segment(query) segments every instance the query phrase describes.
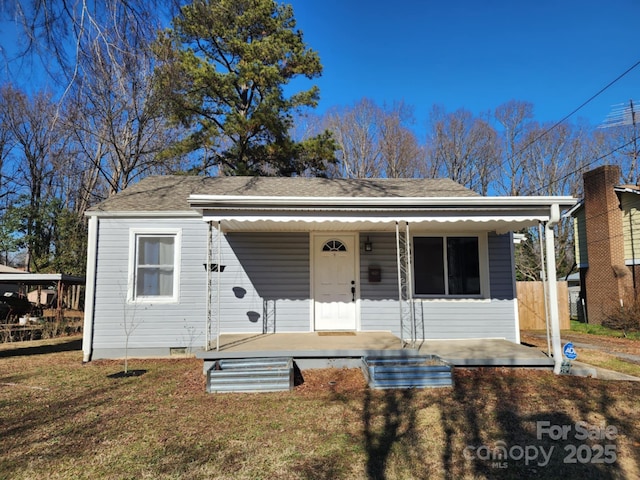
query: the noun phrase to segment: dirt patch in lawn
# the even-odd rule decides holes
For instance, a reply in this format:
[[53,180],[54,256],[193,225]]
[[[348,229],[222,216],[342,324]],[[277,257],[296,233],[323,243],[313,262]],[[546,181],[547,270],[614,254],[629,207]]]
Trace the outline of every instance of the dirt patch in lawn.
[[365,390],[367,386],[363,373],[360,369],[334,368],[328,369],[312,369],[301,372],[303,382],[295,386],[295,392],[304,395],[315,395],[321,393],[340,393],[338,394],[361,392]]

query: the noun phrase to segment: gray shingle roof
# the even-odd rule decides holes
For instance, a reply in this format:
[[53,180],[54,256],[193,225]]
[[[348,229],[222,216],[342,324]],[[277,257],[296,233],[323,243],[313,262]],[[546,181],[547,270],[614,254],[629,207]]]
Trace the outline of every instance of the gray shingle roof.
[[476,197],[478,194],[449,179],[334,179],[295,177],[207,177],[182,176],[151,176],[91,208],[89,212],[170,211],[191,211],[187,199],[192,194],[246,196],[262,196],[281,197],[288,196],[311,197]]

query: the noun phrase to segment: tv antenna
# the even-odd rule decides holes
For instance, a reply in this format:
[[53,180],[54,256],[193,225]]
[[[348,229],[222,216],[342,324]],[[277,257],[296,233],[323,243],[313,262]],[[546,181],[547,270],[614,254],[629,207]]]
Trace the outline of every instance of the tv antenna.
[[628,100],[630,102],[613,105],[610,113],[606,117],[603,123],[597,128],[608,128],[629,125],[636,126],[638,112],[637,111],[637,106],[638,102],[634,102],[634,100]]
[[[637,137],[637,128],[638,118],[637,103],[631,99],[628,103],[622,103],[613,106],[611,112],[607,116],[602,124],[597,128],[605,128],[622,127],[632,125],[632,138],[633,150],[629,153],[632,159],[627,180],[632,181],[636,171],[638,158]],[[636,179],[636,185],[640,185],[640,180]]]

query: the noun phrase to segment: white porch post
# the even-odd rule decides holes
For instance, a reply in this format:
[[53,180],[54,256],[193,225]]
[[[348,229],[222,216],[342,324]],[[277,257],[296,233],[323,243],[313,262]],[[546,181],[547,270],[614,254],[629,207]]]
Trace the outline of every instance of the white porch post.
[[560,212],[558,203],[550,206],[550,218],[545,227],[545,234],[547,273],[551,332],[551,339],[554,362],[554,373],[559,374],[561,370],[562,360],[562,351],[560,333],[558,299],[556,276],[556,258],[554,236],[554,226],[560,221]]
[[405,230],[403,233],[400,229],[399,221],[396,221],[396,248],[398,280],[398,296],[401,339],[403,347],[409,344],[413,347],[416,341],[416,325],[414,312],[411,271],[411,250],[410,246],[411,240],[410,236],[409,223],[405,221]]
[[407,295],[409,302],[409,310],[411,330],[411,337],[412,347],[414,347],[417,339],[417,331],[416,322],[413,299],[413,289],[412,266],[412,259],[411,240],[409,222],[406,222],[405,243],[405,250],[406,286]]
[[[213,231],[213,221],[208,221],[207,248],[207,263],[206,267],[207,275],[207,297],[206,306],[207,310],[206,331],[206,350],[211,350],[211,345],[212,335],[211,331],[214,324],[213,316],[215,315],[215,327],[216,351],[218,351],[220,346],[220,292],[221,272],[222,268],[221,263],[221,238],[222,234],[221,229],[221,222],[217,221],[217,237],[215,247],[214,246]],[[215,265],[216,275],[216,286],[215,313],[214,312],[214,302],[212,298],[213,292],[213,265]],[[213,263],[214,256],[214,247],[215,250],[216,263]]]
[[211,334],[212,306],[212,302],[211,298],[212,294],[212,270],[211,266],[212,262],[212,221],[207,222],[208,227],[207,234],[207,247],[206,264],[205,266],[207,275],[206,300],[206,340],[205,349],[206,351],[210,350]]
[[219,351],[220,345],[221,323],[221,300],[220,296],[221,292],[221,280],[222,264],[221,241],[222,234],[221,223],[222,222],[218,221],[217,230],[217,258],[216,303],[216,319],[217,323],[216,328],[216,351]]

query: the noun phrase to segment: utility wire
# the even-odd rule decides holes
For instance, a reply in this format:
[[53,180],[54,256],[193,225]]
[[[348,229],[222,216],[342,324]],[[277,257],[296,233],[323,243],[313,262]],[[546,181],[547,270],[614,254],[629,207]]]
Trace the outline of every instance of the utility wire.
[[[633,70],[640,65],[640,60],[639,60],[613,80],[568,114],[548,128],[510,156],[507,161],[510,161],[523,152],[537,141],[544,137],[557,127],[591,102]],[[628,145],[627,144],[600,158],[603,158]],[[596,161],[588,163],[587,166],[595,162]]]
[[599,157],[598,157],[561,177],[556,179],[549,183],[540,187],[532,192],[534,194],[543,190],[554,184],[566,179],[571,176],[581,171],[613,154],[617,152],[630,145],[640,138],[640,137],[635,137],[635,138],[626,143]]

